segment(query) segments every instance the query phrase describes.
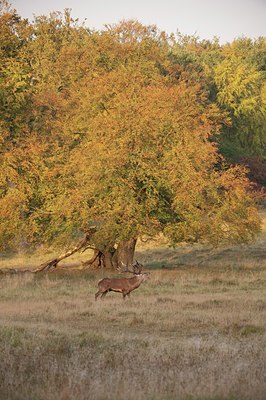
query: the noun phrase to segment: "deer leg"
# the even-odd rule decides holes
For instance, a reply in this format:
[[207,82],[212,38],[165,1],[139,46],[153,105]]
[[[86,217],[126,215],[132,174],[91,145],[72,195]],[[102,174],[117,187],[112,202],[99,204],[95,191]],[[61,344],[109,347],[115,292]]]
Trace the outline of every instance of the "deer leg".
[[95,294],[95,301],[97,301],[98,296],[102,293],[99,291]]
[[101,299],[103,299],[106,295],[108,293],[108,289],[107,291],[103,292],[101,296]]
[[123,297],[123,300],[125,300],[127,293],[123,291],[122,293]]

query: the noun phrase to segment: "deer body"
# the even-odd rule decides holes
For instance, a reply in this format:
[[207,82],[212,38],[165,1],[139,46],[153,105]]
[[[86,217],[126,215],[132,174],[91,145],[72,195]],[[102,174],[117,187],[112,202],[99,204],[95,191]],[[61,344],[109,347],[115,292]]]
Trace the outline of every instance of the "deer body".
[[98,297],[100,294],[102,299],[109,291],[119,292],[122,293],[123,297],[124,300],[127,295],[129,296],[131,291],[132,291],[139,287],[143,281],[144,282],[149,277],[149,273],[143,273],[141,274],[135,275],[134,277],[130,278],[105,278],[99,281],[98,286],[98,291],[95,295],[95,299],[96,301]]

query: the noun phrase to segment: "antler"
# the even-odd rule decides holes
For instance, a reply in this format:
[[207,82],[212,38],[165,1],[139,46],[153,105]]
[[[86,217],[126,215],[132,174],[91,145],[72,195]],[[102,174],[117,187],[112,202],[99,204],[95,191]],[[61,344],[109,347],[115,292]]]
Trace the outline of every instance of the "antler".
[[132,273],[136,275],[137,275],[141,274],[142,268],[143,270],[143,266],[144,265],[140,264],[137,260],[135,264],[132,264],[133,270],[130,270],[128,266],[121,261],[121,265],[125,268],[121,269],[119,266],[117,269],[122,272],[127,272]]
[[[129,272],[135,274],[135,271],[129,270],[128,263],[127,265],[125,264],[121,261],[121,266],[122,264],[123,268],[122,270],[121,267],[118,267],[117,269],[122,272]],[[134,266],[133,267],[134,269]]]
[[141,273],[143,269],[143,265],[141,264],[136,260],[136,262],[133,266],[134,272],[136,274],[141,274]]

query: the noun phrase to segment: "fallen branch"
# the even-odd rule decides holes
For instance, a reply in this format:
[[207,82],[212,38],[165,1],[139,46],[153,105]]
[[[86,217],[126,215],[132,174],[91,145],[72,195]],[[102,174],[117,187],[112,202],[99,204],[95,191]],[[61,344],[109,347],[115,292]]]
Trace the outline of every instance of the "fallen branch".
[[58,263],[64,259],[68,257],[77,252],[83,248],[88,248],[88,243],[91,238],[92,234],[95,233],[96,229],[92,229],[88,231],[87,231],[84,237],[79,243],[79,244],[72,249],[62,254],[61,255],[46,262],[41,264],[38,268],[33,271],[35,273],[40,272],[49,271],[56,268]]

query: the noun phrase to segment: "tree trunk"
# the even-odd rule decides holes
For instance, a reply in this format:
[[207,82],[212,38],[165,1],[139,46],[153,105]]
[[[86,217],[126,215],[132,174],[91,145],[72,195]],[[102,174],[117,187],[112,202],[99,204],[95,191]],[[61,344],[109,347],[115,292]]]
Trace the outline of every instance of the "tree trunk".
[[[130,238],[132,239],[120,241],[118,244],[117,249],[113,248],[107,248],[103,250],[94,249],[94,253],[90,260],[82,262],[83,267],[88,267],[91,269],[97,269],[102,268],[109,269],[113,269],[123,268],[123,265],[130,267],[133,263],[135,248],[137,240],[136,238]],[[90,242],[91,236],[95,231],[91,230],[92,231],[87,232],[85,236],[78,245],[73,248],[65,253],[42,264],[34,270],[25,269],[27,270],[9,269],[1,270],[1,272],[6,273],[23,273],[28,272],[35,273],[52,270],[56,268],[58,263],[64,259],[70,256],[78,251],[84,249],[93,248],[89,246]]]
[[95,249],[94,252],[93,256],[89,260],[85,261],[86,262],[81,261],[82,266],[85,267],[89,267],[93,269],[97,269],[101,266],[101,262],[102,254],[99,250]]
[[113,256],[112,261],[114,268],[123,268],[123,264],[127,266],[129,266],[133,264],[133,263],[135,248],[137,240],[136,238],[130,238],[132,239],[120,241],[116,250]]
[[91,259],[84,262],[81,262],[84,267],[90,267],[90,269],[98,269],[100,268],[113,269],[112,257],[115,250],[109,250],[101,251],[97,249],[96,249]]
[[99,251],[101,250],[95,250],[94,254],[91,259],[81,263],[85,267],[89,267],[92,269],[100,269],[98,268],[112,269],[123,268],[123,264],[129,266],[133,264],[134,253],[137,240],[138,239],[133,238],[126,240],[120,241],[118,245],[117,249],[112,248],[110,249]]

